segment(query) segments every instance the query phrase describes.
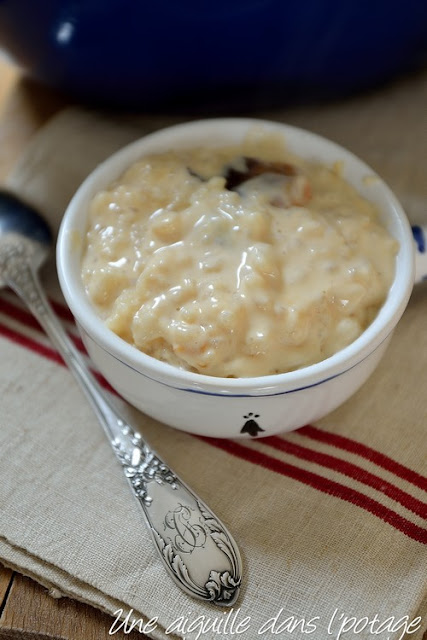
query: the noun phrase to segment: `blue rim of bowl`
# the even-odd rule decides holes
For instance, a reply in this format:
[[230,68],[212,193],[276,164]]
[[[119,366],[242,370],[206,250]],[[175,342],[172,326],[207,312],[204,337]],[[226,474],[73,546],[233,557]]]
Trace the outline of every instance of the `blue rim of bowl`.
[[340,377],[358,366],[374,354],[391,336],[393,330],[389,332],[377,346],[364,357],[346,369],[323,379],[303,386],[278,392],[261,394],[259,393],[245,393],[237,394],[222,392],[224,393],[207,391],[199,389],[185,387],[175,386],[147,375],[107,350],[101,345],[80,326],[80,331],[101,350],[108,355],[124,366],[130,369],[139,375],[150,381],[171,389],[188,393],[225,398],[258,398],[280,396],[302,391],[319,386],[336,378]]

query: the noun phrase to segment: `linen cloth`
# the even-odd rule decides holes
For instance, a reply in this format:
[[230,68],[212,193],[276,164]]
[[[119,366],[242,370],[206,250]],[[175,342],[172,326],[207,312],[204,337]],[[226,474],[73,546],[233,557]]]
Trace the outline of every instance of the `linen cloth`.
[[[427,625],[427,477],[427,290],[424,284],[417,286],[385,356],[375,373],[351,400],[321,421],[292,433],[264,439],[232,441],[203,440],[164,426],[126,405],[125,412],[153,446],[228,526],[239,544],[245,566],[242,593],[233,610],[234,626],[224,626],[228,611],[193,600],[181,592],[167,576],[122,473],[87,402],[39,328],[11,291],[0,292],[0,561],[46,585],[53,594],[77,598],[114,615],[120,608],[136,620],[157,618],[151,638],[204,638],[239,637],[250,640],[260,637],[335,639],[421,639]],[[413,223],[427,222],[427,74],[419,74],[367,95],[333,104],[252,114],[306,127],[345,145],[371,165],[392,186]],[[56,231],[69,198],[90,170],[117,148],[158,127],[177,122],[178,118],[119,117],[75,108],[63,111],[38,132],[9,180],[9,186],[40,208]],[[53,255],[41,276],[70,334],[77,333],[60,296]]]

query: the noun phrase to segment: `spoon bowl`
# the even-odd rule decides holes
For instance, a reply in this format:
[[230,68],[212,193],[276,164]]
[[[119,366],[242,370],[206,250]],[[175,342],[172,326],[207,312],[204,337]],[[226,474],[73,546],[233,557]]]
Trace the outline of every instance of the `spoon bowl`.
[[[12,193],[5,191],[0,191],[0,256],[5,254],[9,247],[14,247],[13,251],[17,251],[19,246],[31,260],[32,265],[35,270],[39,269],[48,257],[53,240],[49,226],[43,218],[35,209],[18,198]],[[7,283],[1,276],[1,266],[0,268],[0,287],[4,287]]]

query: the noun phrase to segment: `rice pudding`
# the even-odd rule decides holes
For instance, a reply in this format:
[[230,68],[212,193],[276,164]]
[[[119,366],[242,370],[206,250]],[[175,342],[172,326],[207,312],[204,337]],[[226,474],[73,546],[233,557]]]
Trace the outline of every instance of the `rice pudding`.
[[276,135],[250,135],[242,145],[217,148],[195,148],[145,156],[91,201],[82,265],[82,278],[89,298],[108,327],[126,341],[147,354],[174,366],[212,376],[237,377],[261,376],[295,370],[323,360],[353,342],[374,319],[385,300],[393,279],[398,243],[380,223],[378,210],[341,177],[339,166],[327,167],[298,157],[288,152]]

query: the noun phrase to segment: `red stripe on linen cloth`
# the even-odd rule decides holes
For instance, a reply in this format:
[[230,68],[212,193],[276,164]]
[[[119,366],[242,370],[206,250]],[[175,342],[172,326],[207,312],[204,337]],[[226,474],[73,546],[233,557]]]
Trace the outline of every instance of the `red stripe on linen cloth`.
[[356,490],[314,473],[269,456],[257,450],[243,446],[235,441],[209,438],[197,436],[202,440],[230,454],[284,476],[294,479],[322,492],[346,501],[369,512],[416,541],[427,544],[427,530],[413,523],[384,505]]
[[276,436],[263,438],[262,442],[267,445],[277,450],[282,451],[299,458],[339,472],[346,476],[373,488],[399,503],[407,509],[427,520],[427,503],[417,499],[393,484],[370,472],[352,463],[334,456],[316,451],[288,441]]
[[[49,302],[55,312],[62,320],[75,325],[75,319],[71,311],[68,306],[64,303],[57,300],[51,297],[47,297]],[[19,304],[21,303],[21,299],[17,295],[12,289],[5,289],[1,296],[0,300],[0,304],[8,298],[11,304],[15,304],[15,300]]]
[[[12,329],[0,322],[0,335],[19,345],[28,349],[54,362],[63,366],[67,366],[66,365],[62,358],[56,350],[39,343],[32,338]],[[118,395],[105,378],[97,371],[91,370],[91,372],[100,384],[102,386],[108,391],[116,395]]]
[[52,348],[41,344],[29,337],[12,329],[1,323],[0,324],[0,335],[19,345],[31,350],[40,355],[59,364],[65,365],[59,353]]
[[359,442],[353,440],[347,437],[330,432],[311,425],[307,425],[299,430],[299,434],[311,439],[328,444],[335,447],[355,454],[368,460],[399,477],[422,489],[427,492],[427,478],[383,454]]
[[50,297],[49,301],[56,314],[63,320],[75,324],[75,319],[69,308],[65,305],[51,298]]
[[[0,312],[5,314],[22,324],[36,330],[43,331],[43,330],[36,318],[28,311],[18,306],[3,298],[0,301]],[[86,351],[81,338],[68,332],[69,337],[71,338],[75,345],[81,352],[86,353]]]

